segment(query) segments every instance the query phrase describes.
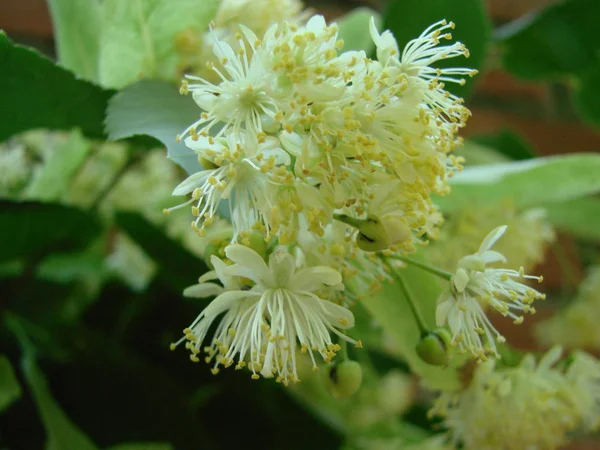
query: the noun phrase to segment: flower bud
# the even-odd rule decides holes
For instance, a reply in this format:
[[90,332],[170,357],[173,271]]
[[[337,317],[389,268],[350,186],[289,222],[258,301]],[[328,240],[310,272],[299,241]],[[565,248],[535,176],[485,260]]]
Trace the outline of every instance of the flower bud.
[[410,229],[403,219],[397,218],[390,218],[383,221],[375,216],[370,216],[358,226],[357,244],[359,248],[365,251],[373,252],[387,249],[397,243],[410,239],[411,233]]
[[449,349],[452,337],[447,329],[439,328],[431,332],[424,333],[421,338],[416,347],[416,351],[419,357],[425,362],[432,365],[443,366],[447,365],[449,361]]
[[346,360],[339,363],[328,366],[324,377],[324,385],[331,396],[337,399],[346,398],[355,394],[361,386],[362,380],[362,368],[357,361]]

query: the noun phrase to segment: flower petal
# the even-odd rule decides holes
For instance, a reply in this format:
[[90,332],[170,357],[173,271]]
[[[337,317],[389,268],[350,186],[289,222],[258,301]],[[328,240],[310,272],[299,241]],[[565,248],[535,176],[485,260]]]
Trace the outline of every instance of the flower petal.
[[293,257],[289,253],[275,252],[269,257],[269,268],[275,279],[278,286],[288,286],[289,282],[293,275],[295,270],[295,265]]
[[323,284],[330,286],[334,286],[339,284],[343,281],[340,273],[334,269],[324,266],[317,266],[314,267],[303,269],[295,273],[291,279],[289,284],[289,288],[294,291],[313,291],[321,288]]
[[449,291],[445,291],[447,292],[442,293],[438,299],[438,304],[435,313],[436,326],[441,327],[445,325],[450,311],[455,304],[455,299]]
[[489,233],[483,240],[477,253],[482,253],[485,251],[490,250],[493,246],[507,230],[507,225],[503,225],[496,228]]
[[172,195],[176,196],[181,195],[185,195],[193,191],[196,188],[201,186],[214,170],[204,170],[193,174],[187,178],[176,187],[173,192]]
[[506,263],[507,261],[506,257],[500,253],[496,251],[490,250],[486,250],[479,255],[482,260],[487,264],[490,264],[498,262]]
[[230,275],[237,274],[247,277],[256,282],[273,284],[273,277],[267,265],[261,255],[248,247],[238,244],[232,244],[226,247],[225,252],[226,256],[239,266],[229,266],[228,271]]
[[219,295],[219,294],[223,293],[223,287],[215,283],[203,283],[190,286],[183,290],[183,295],[186,297],[198,298],[202,298]]

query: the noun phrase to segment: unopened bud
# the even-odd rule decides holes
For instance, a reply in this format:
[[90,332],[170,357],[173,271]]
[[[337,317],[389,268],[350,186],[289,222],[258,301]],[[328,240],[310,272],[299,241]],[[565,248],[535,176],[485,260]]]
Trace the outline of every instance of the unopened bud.
[[361,250],[372,252],[384,250],[389,248],[396,243],[408,240],[411,236],[411,231],[405,221],[399,218],[392,218],[382,221],[378,218],[374,216],[370,216],[357,227],[359,232],[356,239],[357,244]]
[[441,328],[437,329],[423,334],[416,347],[416,351],[419,357],[425,362],[432,365],[443,366],[447,365],[449,361],[449,350],[452,337],[447,329]]
[[362,380],[362,368],[357,361],[346,360],[339,363],[328,366],[324,373],[324,385],[331,396],[337,399],[346,398],[355,394],[361,386]]

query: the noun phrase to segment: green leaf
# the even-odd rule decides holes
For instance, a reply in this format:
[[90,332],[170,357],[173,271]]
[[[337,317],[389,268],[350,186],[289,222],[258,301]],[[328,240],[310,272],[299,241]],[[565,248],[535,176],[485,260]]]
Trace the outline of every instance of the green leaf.
[[568,75],[588,69],[599,59],[600,43],[596,34],[598,5],[596,0],[568,0],[553,5],[529,19],[527,26],[523,27],[516,33],[512,34],[502,42],[504,49],[504,64],[506,69],[518,76],[525,78],[537,79]]
[[74,74],[56,65],[50,60],[34,50],[12,43],[4,32],[0,32],[0,84],[2,88],[2,106],[0,114],[0,142],[20,132],[34,128],[42,128],[68,130],[79,128],[84,135],[91,138],[104,138],[103,121],[108,99],[113,95],[113,91],[104,90],[96,85],[76,78]]
[[535,157],[533,150],[518,134],[506,129],[496,134],[475,136],[471,138],[475,142],[485,146],[490,147],[512,160],[523,160],[530,159]]
[[584,118],[593,124],[600,125],[600,62],[599,60],[593,68],[581,75],[578,88],[576,92],[576,96],[575,101]]
[[[439,67],[468,67],[481,71],[486,55],[486,49],[490,35],[490,24],[482,0],[464,0],[460,1],[436,0],[429,0],[425,3],[421,0],[391,0],[383,16],[383,28],[392,31],[401,49],[412,39],[416,38],[429,26],[443,19],[454,22],[457,26],[452,32],[454,39],[463,42],[470,51],[470,58],[466,60],[462,58],[453,58],[443,64],[439,63]],[[468,81],[464,87],[447,82],[448,89],[460,97],[467,97],[472,90],[474,85],[473,81]]]
[[337,22],[339,29],[338,38],[344,41],[343,51],[356,50],[364,50],[368,57],[375,47],[369,32],[369,24],[371,17],[374,17],[376,26],[379,28],[381,24],[381,18],[378,12],[369,8],[360,7],[354,9],[350,12],[340,18]]
[[511,160],[503,154],[496,150],[487,146],[479,144],[478,142],[471,140],[465,140],[463,145],[455,150],[455,155],[458,156],[464,157],[467,165],[482,165],[507,162]]
[[451,179],[452,191],[447,197],[436,197],[435,202],[446,212],[496,202],[505,199],[511,199],[517,208],[525,208],[580,198],[600,191],[600,154],[582,154],[546,157],[508,163],[469,167],[458,173]]
[[165,443],[122,443],[124,444],[119,444],[108,448],[107,450],[172,450],[175,448],[171,444]]
[[45,450],[63,450],[67,449],[88,450],[97,450],[98,448],[70,419],[53,397],[47,384],[46,379],[36,363],[32,349],[25,351],[22,363],[22,369],[35,401],[47,434]]
[[[399,353],[405,358],[413,372],[420,376],[425,385],[432,389],[452,390],[460,386],[456,371],[451,368],[443,368],[430,365],[421,360],[417,354],[415,348],[420,339],[420,332],[409,305],[398,285],[387,283],[381,293],[368,299],[362,304],[394,339]],[[430,329],[435,329],[435,311],[437,299],[442,291],[441,284],[435,276],[410,266],[400,272],[417,302],[417,306]]]
[[10,360],[4,355],[0,355],[0,412],[6,409],[15,401],[21,397],[21,386],[15,374]]
[[0,200],[0,223],[2,223],[2,233],[0,233],[0,262],[29,256],[38,257],[54,251],[72,251],[83,248],[101,233],[101,227],[94,216],[79,209],[58,204],[34,202],[16,202],[5,200]]
[[176,88],[165,82],[147,80],[143,80],[120,91],[111,99],[107,110],[106,123],[106,129],[111,139],[121,139],[144,133],[159,140],[167,147],[169,157],[191,174],[201,170],[196,154],[181,142],[176,142],[176,136],[198,119],[200,112],[199,108],[190,97],[180,95]]
[[175,47],[177,34],[187,29],[199,34],[207,30],[209,22],[213,19],[218,5],[218,0],[132,0],[128,1],[116,0],[104,0],[103,5],[103,27],[100,48],[100,80],[102,85],[120,88],[132,83],[141,78],[160,78],[174,80],[178,75],[178,61]]
[[118,212],[115,217],[116,224],[124,230],[160,267],[159,273],[168,284],[180,290],[194,283],[198,277],[208,270],[203,261],[184,248],[180,244],[166,236],[161,230],[149,222],[142,216],[136,213],[124,212]]
[[101,7],[98,0],[48,0],[57,49],[59,64],[80,76],[91,81],[98,82],[99,38],[101,31]]
[[574,236],[579,238],[600,241],[600,199],[596,198],[582,198],[559,204],[551,204],[545,206],[548,220],[558,229],[569,232]]
[[68,136],[65,142],[58,146],[41,168],[35,175],[30,183],[27,187],[25,194],[27,198],[47,201],[54,200],[59,200],[68,190],[73,177],[77,174],[78,170],[85,161],[90,151],[90,143],[83,137],[79,131],[75,131]]

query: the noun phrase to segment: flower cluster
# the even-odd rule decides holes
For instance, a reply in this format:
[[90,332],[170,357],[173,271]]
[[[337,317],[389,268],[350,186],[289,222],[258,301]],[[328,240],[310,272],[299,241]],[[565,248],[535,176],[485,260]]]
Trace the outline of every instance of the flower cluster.
[[547,320],[540,323],[536,328],[536,334],[539,341],[546,345],[560,344],[571,348],[580,347],[588,349],[600,349],[600,331],[596,320],[600,312],[600,267],[596,266],[590,269],[586,278],[580,286],[576,298],[557,313]]
[[546,218],[545,210],[539,208],[520,211],[515,207],[514,202],[508,200],[501,203],[488,206],[469,208],[455,212],[446,218],[437,240],[427,248],[426,255],[428,261],[447,270],[452,270],[456,262],[463,254],[475,253],[486,232],[501,223],[507,225],[508,229],[503,238],[498,244],[497,249],[514,266],[518,267],[523,266],[526,271],[532,269],[537,264],[543,261],[545,252],[548,246],[555,238],[554,230]]
[[506,261],[505,257],[500,253],[491,249],[505,232],[507,227],[501,226],[491,231],[484,239],[476,253],[464,257],[459,260],[455,274],[451,277],[449,289],[440,296],[436,312],[436,321],[438,326],[448,325],[453,336],[452,343],[464,351],[470,351],[477,359],[486,360],[489,353],[498,356],[495,341],[504,342],[504,338],[495,328],[485,314],[484,308],[489,307],[500,313],[513,319],[517,325],[523,321],[522,313],[535,313],[532,303],[537,299],[544,299],[545,295],[521,282],[531,280],[541,282],[543,278],[524,274],[523,267],[519,270],[490,268],[486,265]]
[[[225,267],[217,256],[210,259],[216,270],[209,276],[221,279],[224,289],[184,334],[195,360],[210,325],[224,311],[213,344],[206,348],[216,367],[248,364],[254,375],[275,376],[285,382],[297,380],[294,349],[298,340],[312,356],[315,350],[327,361],[335,354],[336,345],[330,340],[329,331],[353,342],[336,330],[350,325],[352,314],[344,307],[378,290],[389,275],[373,252],[385,250],[408,252],[435,234],[442,218],[430,196],[448,193],[448,179],[461,165],[450,153],[461,140],[456,135],[470,114],[459,98],[445,90],[445,83],[462,83],[476,72],[465,68],[431,68],[438,60],[469,55],[460,42],[445,45],[455,24],[440,21],[427,29],[401,52],[389,30],[380,35],[371,21],[370,33],[377,50],[377,61],[369,59],[363,51],[342,52],[336,24],[327,25],[322,16],[314,16],[304,25],[289,20],[269,26],[261,35],[240,24],[234,45],[214,28],[210,33],[215,60],[208,63],[214,77],[185,76],[180,92],[190,94],[200,109],[199,118],[178,136],[197,157],[202,168],[175,187],[174,195],[190,195],[189,204],[194,217],[192,228],[205,237],[220,217],[226,217],[232,228],[230,241],[220,246],[233,266]],[[292,276],[294,266],[299,274],[320,274],[310,286],[298,291]],[[188,291],[205,296],[207,278],[203,276],[201,284]],[[251,246],[255,250],[252,258],[235,259]],[[322,282],[320,276],[327,273],[336,283]],[[240,285],[239,276],[253,280],[247,285]],[[264,244],[262,250],[253,245],[259,238]],[[263,258],[269,260],[269,276],[266,267]]]
[[578,428],[592,428],[598,425],[600,395],[598,373],[599,363],[589,355],[578,353],[572,356],[572,361],[565,371],[564,364],[557,364],[561,356],[561,349],[556,347],[543,356],[537,364],[532,355],[526,355],[517,367],[496,367],[496,361],[492,360],[478,366],[469,386],[461,393],[444,393],[437,400],[429,414],[442,416],[454,439],[463,443],[465,449],[489,450],[506,449],[534,449],[547,450],[556,449],[566,442],[566,434]]

